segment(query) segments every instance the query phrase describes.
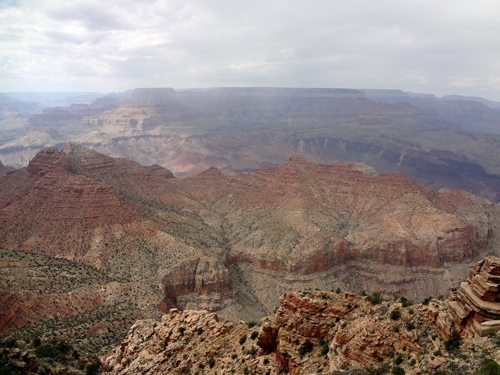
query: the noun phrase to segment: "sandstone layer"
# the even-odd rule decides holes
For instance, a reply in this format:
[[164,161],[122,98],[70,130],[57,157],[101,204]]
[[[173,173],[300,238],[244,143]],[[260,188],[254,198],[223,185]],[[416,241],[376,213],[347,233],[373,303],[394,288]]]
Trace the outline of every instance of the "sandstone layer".
[[472,337],[476,334],[481,336],[485,336],[489,334],[494,334],[500,331],[500,258],[496,257],[488,257],[483,260],[479,261],[474,267],[470,269],[467,281],[462,283],[458,291],[451,294],[453,299],[450,303],[450,315],[456,326]]

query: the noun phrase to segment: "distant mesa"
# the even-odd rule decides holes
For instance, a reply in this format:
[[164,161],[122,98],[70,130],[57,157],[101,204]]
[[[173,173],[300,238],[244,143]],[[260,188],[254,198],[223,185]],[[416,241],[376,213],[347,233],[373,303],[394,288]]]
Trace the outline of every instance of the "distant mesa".
[[[186,177],[198,174],[210,167],[216,167],[228,175],[251,172],[285,163],[292,154],[300,154],[312,162],[329,163],[340,161],[367,164],[379,173],[388,174],[400,171],[410,178],[434,189],[451,188],[466,190],[496,202],[500,200],[500,164],[495,161],[500,142],[500,120],[499,103],[478,98],[456,97],[438,98],[432,95],[411,93],[398,90],[365,90],[313,88],[247,87],[224,87],[199,90],[175,90],[171,88],[139,88],[127,93],[94,98],[93,102],[72,101],[72,106],[46,108],[43,113],[5,118],[0,125],[0,152],[3,163],[18,168],[26,166],[40,148],[48,146],[60,147],[65,143],[83,144],[107,155],[134,160],[142,165],[160,165],[169,170],[177,177]],[[45,134],[42,142],[25,135],[36,124],[49,126],[60,134],[62,138]],[[365,169],[363,173],[375,174]]]
[[176,92],[171,88],[137,88],[132,92],[131,96],[131,100],[135,102],[152,104],[157,103],[161,103],[173,100],[175,97]]

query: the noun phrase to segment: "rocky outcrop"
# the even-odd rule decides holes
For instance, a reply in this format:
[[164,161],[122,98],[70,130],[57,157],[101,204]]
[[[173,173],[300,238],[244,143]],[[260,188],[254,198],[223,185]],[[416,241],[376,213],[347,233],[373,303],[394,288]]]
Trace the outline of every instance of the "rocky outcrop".
[[464,335],[474,336],[476,334],[483,336],[490,334],[494,334],[500,331],[500,258],[496,257],[488,257],[480,261],[469,271],[469,276],[466,282],[463,282],[458,290],[452,294],[452,300],[449,304],[450,308],[450,315],[456,325],[459,329],[464,331]]
[[131,328],[128,336],[121,344],[102,359],[103,369],[106,373],[115,374],[150,374],[163,373],[176,374],[201,372],[213,375],[218,373],[257,374],[279,374],[279,368],[272,355],[257,357],[258,350],[255,344],[256,338],[252,336],[253,329],[244,324],[238,324],[219,321],[216,314],[205,311],[189,311],[180,312],[176,309],[171,309],[169,313],[163,316],[160,322],[150,320],[138,321]]
[[[378,373],[390,373],[391,369],[397,367],[411,374],[417,374],[448,369],[448,362],[443,343],[438,337],[436,328],[426,322],[426,312],[421,305],[406,307],[397,302],[386,302],[382,305],[372,305],[366,298],[349,293],[314,291],[288,293],[280,298],[280,305],[275,315],[262,318],[260,328],[243,322],[235,323],[219,320],[215,314],[204,311],[197,311],[172,309],[158,321],[148,320],[138,321],[130,330],[126,339],[102,359],[104,371],[113,374],[195,373],[200,372],[213,375],[223,373],[250,374],[277,374],[285,372],[296,374],[329,373],[351,369],[370,368]],[[459,367],[455,360],[453,365],[466,373],[477,364],[480,359],[471,356],[468,360],[470,365]],[[419,331],[431,336],[432,340],[420,337]],[[400,311],[396,319],[393,315],[394,310]]]
[[291,371],[307,372],[314,369],[303,358],[308,346],[320,349],[324,355],[328,352],[328,365],[322,364],[323,370],[335,371],[350,368],[360,368],[379,365],[379,358],[385,358],[391,353],[404,351],[408,349],[419,351],[418,335],[397,329],[388,317],[380,314],[388,311],[383,309],[374,315],[372,306],[365,297],[359,297],[352,293],[343,293],[306,291],[286,294],[280,298],[280,306],[274,317],[263,318],[260,332],[257,343],[261,348],[261,353],[275,352],[277,361]]
[[165,312],[174,307],[178,307],[182,309],[201,309],[211,311],[216,311],[224,309],[225,300],[232,300],[234,296],[229,278],[229,271],[222,263],[215,258],[199,258],[181,262],[181,263],[169,269],[163,278],[162,282],[165,298],[161,303],[159,307],[161,311]]

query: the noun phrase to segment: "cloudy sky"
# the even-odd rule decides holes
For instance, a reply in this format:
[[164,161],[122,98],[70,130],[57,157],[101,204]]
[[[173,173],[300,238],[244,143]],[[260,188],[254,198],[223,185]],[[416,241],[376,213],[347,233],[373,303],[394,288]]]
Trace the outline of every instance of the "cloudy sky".
[[245,1],[233,0],[139,0],[0,0],[0,92],[17,91],[98,91],[104,93],[142,87],[172,87],[177,88],[235,86],[364,88],[392,88],[439,95],[452,94],[480,96],[500,101],[500,0],[330,0]]

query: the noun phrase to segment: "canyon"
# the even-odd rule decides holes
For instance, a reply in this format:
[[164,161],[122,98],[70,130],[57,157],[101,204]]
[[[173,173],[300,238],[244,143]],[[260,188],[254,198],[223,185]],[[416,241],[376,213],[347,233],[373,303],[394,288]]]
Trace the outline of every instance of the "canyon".
[[[2,332],[39,325],[49,318],[67,319],[99,309],[118,310],[126,306],[137,309],[134,316],[177,308],[181,310],[206,310],[231,320],[257,320],[273,311],[280,296],[305,288],[327,290],[336,289],[397,294],[418,300],[430,295],[444,294],[464,279],[471,264],[481,257],[498,252],[498,206],[468,192],[449,189],[435,190],[409,179],[401,173],[381,174],[365,164],[348,162],[322,164],[308,161],[302,155],[292,155],[287,163],[255,172],[227,175],[212,167],[195,176],[178,179],[168,170],[158,165],[144,166],[124,158],[113,158],[77,144],[68,144],[61,149],[47,148],[38,152],[27,167],[13,171],[0,178],[0,248],[8,249],[3,264],[0,291],[8,303],[1,307]],[[60,264],[55,275],[40,266],[45,263]],[[70,279],[81,280],[63,288],[48,287]],[[35,310],[33,301],[40,301],[42,308]],[[30,288],[21,287],[29,280]]]
[[6,165],[16,168],[24,167],[44,146],[61,148],[68,143],[77,143],[94,149],[109,156],[127,158],[145,165],[158,164],[170,170],[176,177],[191,176],[213,167],[229,175],[255,171],[285,163],[292,154],[300,154],[312,162],[327,163],[338,161],[361,162],[374,168],[380,173],[402,172],[408,177],[434,189],[449,188],[465,190],[497,202],[500,189],[500,172],[497,152],[500,139],[500,107],[498,103],[479,98],[447,96],[442,98],[393,90],[308,89],[278,88],[217,88],[191,91],[168,88],[146,88],[99,98],[89,104],[73,104],[67,107],[46,108],[43,113],[11,113],[0,122],[0,160]]

